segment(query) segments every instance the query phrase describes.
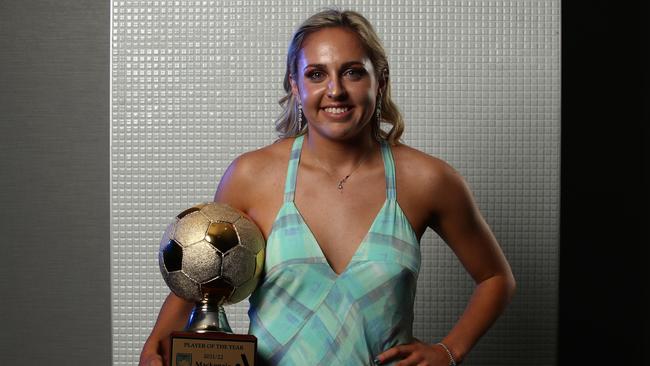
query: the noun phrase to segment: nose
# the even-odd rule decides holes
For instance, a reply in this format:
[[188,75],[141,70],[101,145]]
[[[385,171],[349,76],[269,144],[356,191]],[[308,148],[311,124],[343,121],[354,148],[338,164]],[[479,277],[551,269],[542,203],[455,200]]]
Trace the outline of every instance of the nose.
[[333,77],[328,83],[328,90],[327,94],[329,98],[335,99],[339,99],[345,96],[345,90],[343,85],[341,82],[340,78],[337,77]]

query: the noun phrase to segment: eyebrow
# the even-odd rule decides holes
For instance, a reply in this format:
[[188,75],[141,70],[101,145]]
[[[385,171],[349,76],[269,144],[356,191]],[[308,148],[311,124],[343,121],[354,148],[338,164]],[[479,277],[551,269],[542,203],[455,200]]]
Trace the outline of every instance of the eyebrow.
[[[351,62],[347,62],[341,65],[341,68],[346,68],[355,65],[364,65],[364,63],[360,61],[349,61]],[[310,67],[317,68],[326,68],[326,65],[322,64],[308,64],[310,65],[306,65],[303,69],[303,71]]]

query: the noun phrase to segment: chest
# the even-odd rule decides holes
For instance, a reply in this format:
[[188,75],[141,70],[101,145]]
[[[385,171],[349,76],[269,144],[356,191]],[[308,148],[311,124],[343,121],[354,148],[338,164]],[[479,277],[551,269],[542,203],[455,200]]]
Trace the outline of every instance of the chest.
[[331,267],[337,273],[343,272],[364,239],[386,200],[386,194],[383,174],[379,176],[375,173],[358,176],[356,180],[350,179],[341,191],[335,184],[320,184],[316,185],[313,177],[306,176],[299,178],[294,202],[302,218]]
[[[386,200],[386,189],[381,171],[378,179],[358,179],[347,182],[342,192],[336,188],[336,182],[327,186],[316,180],[298,176],[294,201],[301,214],[312,230],[321,233],[325,241],[336,236],[353,236],[358,239],[363,236]],[[407,179],[402,179],[398,174],[397,179],[397,194],[399,205],[409,220],[419,239],[427,228],[429,218],[428,212],[421,207],[421,198],[417,193],[422,187],[413,186]],[[279,184],[267,188],[249,211],[267,239],[271,231],[278,212],[283,204],[284,187]],[[276,180],[284,183],[285,176],[278,175]]]
[[[386,178],[384,168],[380,163],[375,168],[350,177],[346,182],[343,189],[339,191],[336,180],[327,181],[326,176],[310,173],[309,169],[300,169],[296,179],[294,204],[309,234],[313,236],[315,242],[333,270],[337,273],[344,271],[387,201]],[[422,205],[423,198],[418,194],[423,188],[413,184],[413,180],[408,179],[408,175],[398,170],[396,176],[397,197],[399,206],[419,240],[426,229],[430,220],[429,213]],[[258,224],[268,240],[279,211],[283,204],[284,184],[270,185],[259,195],[249,213]],[[275,181],[284,183],[286,176],[286,167],[273,170],[278,176],[264,181]]]

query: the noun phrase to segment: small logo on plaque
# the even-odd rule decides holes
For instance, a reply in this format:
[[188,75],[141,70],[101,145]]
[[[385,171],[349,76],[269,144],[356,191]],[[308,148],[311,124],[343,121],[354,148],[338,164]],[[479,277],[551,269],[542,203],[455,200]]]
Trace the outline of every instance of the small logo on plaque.
[[176,365],[179,366],[191,366],[192,364],[192,354],[188,353],[177,353],[176,356]]

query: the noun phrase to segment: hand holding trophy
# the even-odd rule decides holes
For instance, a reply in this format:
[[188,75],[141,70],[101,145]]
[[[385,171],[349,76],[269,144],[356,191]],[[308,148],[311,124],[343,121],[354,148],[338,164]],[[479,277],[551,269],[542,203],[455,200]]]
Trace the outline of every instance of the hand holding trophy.
[[245,214],[225,204],[212,202],[199,204],[181,212],[167,228],[160,243],[159,258],[160,270],[167,285],[177,296],[196,303],[184,332],[172,332],[170,366],[200,365],[254,366],[257,340],[253,335],[233,335],[222,306],[242,301],[254,291],[261,277],[265,253],[265,241],[259,229]]

